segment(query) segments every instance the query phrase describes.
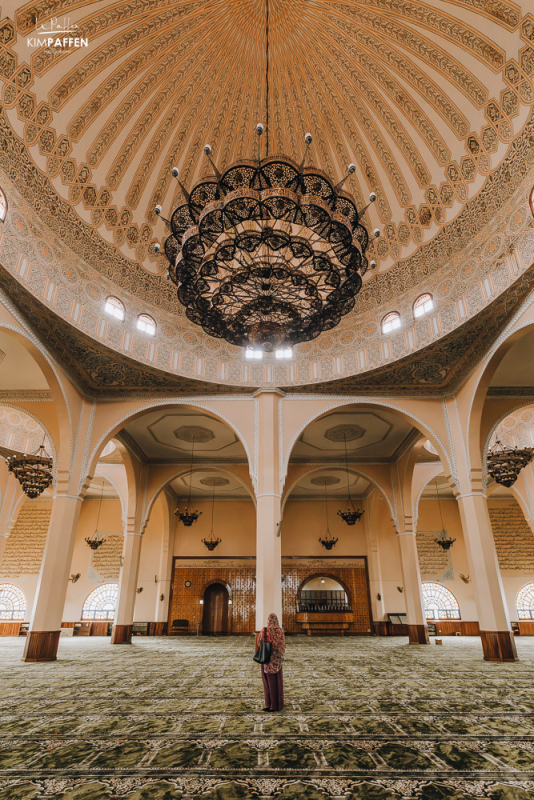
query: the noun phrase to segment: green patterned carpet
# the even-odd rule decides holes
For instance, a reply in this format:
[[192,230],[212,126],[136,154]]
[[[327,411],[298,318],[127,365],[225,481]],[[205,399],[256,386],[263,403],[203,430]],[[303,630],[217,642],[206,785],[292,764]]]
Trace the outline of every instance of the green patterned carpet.
[[286,708],[282,714],[264,714],[259,667],[252,662],[253,638],[135,638],[133,646],[111,647],[107,638],[61,639],[59,662],[48,664],[22,664],[23,639],[0,639],[1,692],[0,697],[0,800],[39,800],[52,797],[67,800],[176,800],[202,796],[208,800],[225,800],[275,797],[281,800],[400,800],[407,797],[425,800],[525,800],[534,796],[534,638],[517,641],[521,661],[516,664],[483,663],[480,639],[444,638],[442,647],[409,647],[404,639],[289,637],[285,665]]

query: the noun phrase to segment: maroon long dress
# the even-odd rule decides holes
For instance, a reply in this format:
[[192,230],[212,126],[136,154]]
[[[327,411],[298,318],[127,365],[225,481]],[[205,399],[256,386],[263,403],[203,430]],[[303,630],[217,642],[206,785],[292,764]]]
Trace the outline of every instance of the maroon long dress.
[[[279,624],[276,614],[273,613],[269,615],[267,629],[267,640],[272,644],[272,651],[270,661],[266,664],[261,664],[261,669],[264,691],[265,707],[272,711],[281,711],[284,707],[283,675],[282,664],[285,651],[285,636],[283,631]],[[262,629],[258,638],[258,643],[264,641],[265,629]]]

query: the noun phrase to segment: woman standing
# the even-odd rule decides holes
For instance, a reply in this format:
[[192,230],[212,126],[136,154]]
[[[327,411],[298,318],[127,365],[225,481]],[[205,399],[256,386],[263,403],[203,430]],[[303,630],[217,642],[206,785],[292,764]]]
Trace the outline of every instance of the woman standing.
[[285,651],[285,635],[280,625],[276,614],[270,613],[268,619],[267,629],[263,628],[258,637],[258,644],[264,641],[266,632],[267,640],[272,646],[271,656],[269,662],[261,665],[262,678],[263,682],[265,703],[264,711],[282,711],[284,704],[282,663]]

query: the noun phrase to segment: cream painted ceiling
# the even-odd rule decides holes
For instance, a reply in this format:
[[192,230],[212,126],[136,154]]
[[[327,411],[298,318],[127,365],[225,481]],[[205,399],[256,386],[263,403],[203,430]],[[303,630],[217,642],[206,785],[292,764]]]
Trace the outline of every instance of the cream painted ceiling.
[[19,343],[10,335],[0,331],[0,391],[34,390],[45,391],[50,389],[42,371],[23,345]]
[[[531,0],[484,3],[409,0],[269,0],[269,103],[266,107],[266,0],[44,0],[18,5],[13,0],[6,8],[14,22],[13,35],[5,36],[4,73],[8,80],[2,99],[12,126],[26,145],[36,165],[52,179],[55,188],[102,237],[153,273],[164,273],[164,259],[154,255],[153,246],[165,234],[152,209],[160,202],[167,215],[183,198],[169,171],[177,164],[186,188],[211,169],[201,151],[209,140],[217,167],[224,169],[237,158],[256,155],[255,123],[269,123],[263,146],[301,160],[305,131],[315,135],[308,162],[326,171],[335,182],[342,178],[350,161],[357,169],[345,186],[361,206],[374,189],[379,199],[370,212],[370,224],[383,230],[374,253],[383,269],[392,265],[451,221],[501,162],[525,123],[533,96],[534,54]],[[89,46],[68,51],[28,46],[55,17],[77,27],[77,35],[88,38]]]
[[496,371],[491,383],[491,387],[534,387],[534,330],[524,334],[510,349],[507,353]]
[[292,453],[292,458],[297,461],[344,460],[344,433],[347,432],[347,451],[350,461],[356,461],[392,459],[398,455],[399,448],[410,438],[414,430],[412,426],[395,415],[381,409],[379,411],[373,410],[343,411],[335,412],[319,419],[310,424],[300,437]]
[[169,410],[159,410],[145,415],[126,426],[126,442],[135,447],[144,460],[165,461],[190,461],[192,446],[191,442],[194,436],[194,457],[199,460],[246,461],[246,455],[242,445],[233,432],[226,424],[206,414],[183,407]]
[[191,487],[191,497],[197,501],[201,500],[209,502],[214,494],[216,500],[227,499],[252,500],[250,494],[239,479],[230,472],[223,470],[205,469],[196,469],[191,473],[174,479],[170,485],[173,490],[180,499],[187,498]]

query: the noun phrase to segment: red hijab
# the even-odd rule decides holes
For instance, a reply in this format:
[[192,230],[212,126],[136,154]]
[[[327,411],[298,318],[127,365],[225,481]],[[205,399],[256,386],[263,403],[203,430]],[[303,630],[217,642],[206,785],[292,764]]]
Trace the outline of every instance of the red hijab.
[[268,618],[267,631],[269,641],[272,643],[273,649],[277,649],[282,656],[285,651],[285,635],[279,623],[277,615],[275,613],[271,613]]

